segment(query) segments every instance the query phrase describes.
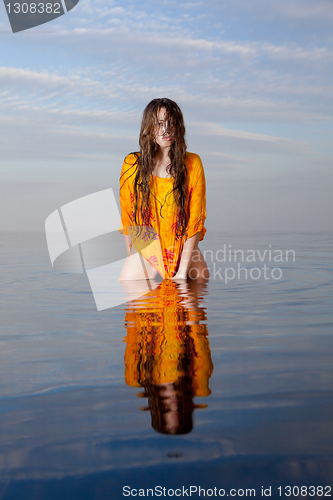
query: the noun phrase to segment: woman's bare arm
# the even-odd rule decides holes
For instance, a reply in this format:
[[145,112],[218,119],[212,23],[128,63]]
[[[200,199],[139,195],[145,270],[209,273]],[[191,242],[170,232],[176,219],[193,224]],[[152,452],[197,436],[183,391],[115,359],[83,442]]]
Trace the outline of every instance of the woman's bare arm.
[[198,249],[198,244],[201,236],[201,232],[198,232],[190,238],[185,241],[182,252],[179,267],[177,272],[173,279],[186,279],[193,254],[193,251]]

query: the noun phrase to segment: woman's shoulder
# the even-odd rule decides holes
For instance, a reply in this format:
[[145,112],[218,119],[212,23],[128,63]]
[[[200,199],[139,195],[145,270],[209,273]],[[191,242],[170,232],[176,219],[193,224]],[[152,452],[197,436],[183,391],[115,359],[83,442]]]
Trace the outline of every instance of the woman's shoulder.
[[138,162],[138,161],[140,154],[136,152],[131,152],[133,153],[130,153],[124,158],[122,170],[122,174],[124,174],[126,172],[132,172],[133,166],[136,169]]
[[186,152],[186,165],[189,175],[193,174],[202,173],[203,169],[203,165],[200,157],[197,153]]
[[192,153],[187,151],[186,154],[186,163],[190,165],[197,166],[202,166],[202,161],[199,155],[195,153]]
[[201,162],[201,159],[199,155],[198,154],[186,151],[186,158],[188,161],[195,162]]
[[136,174],[139,155],[139,154],[134,152],[127,155],[124,160],[120,176],[121,187],[122,186],[126,183],[127,185],[130,181],[134,182],[134,176],[135,172]]
[[139,152],[132,152],[127,155],[124,160],[124,165],[133,166],[134,166],[137,164],[140,154]]

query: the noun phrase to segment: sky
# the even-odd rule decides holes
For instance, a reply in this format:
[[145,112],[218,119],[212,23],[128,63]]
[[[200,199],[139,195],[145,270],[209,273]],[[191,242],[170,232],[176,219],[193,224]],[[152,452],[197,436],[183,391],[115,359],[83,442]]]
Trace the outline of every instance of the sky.
[[44,231],[44,223],[49,214],[64,204],[86,195],[112,187],[117,197],[119,176],[124,157],[130,152],[138,150],[138,137],[143,108],[154,97],[168,97],[178,102],[183,112],[186,125],[188,150],[202,156],[207,184],[207,231],[242,233],[249,231],[265,232],[328,231],[333,229],[332,176],[332,116],[333,4],[331,0],[259,0],[153,1],[149,0],[121,1],[81,0],[75,8],[52,22],[15,34],[11,32],[4,5],[0,4],[0,230],[27,231]]

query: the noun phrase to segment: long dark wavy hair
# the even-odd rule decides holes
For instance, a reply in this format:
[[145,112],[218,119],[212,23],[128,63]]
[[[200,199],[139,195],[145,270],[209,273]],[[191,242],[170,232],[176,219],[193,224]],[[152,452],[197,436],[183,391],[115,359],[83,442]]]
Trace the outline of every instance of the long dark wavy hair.
[[[169,152],[170,162],[167,171],[173,178],[173,188],[172,190],[178,210],[176,232],[176,238],[186,236],[188,217],[186,203],[186,189],[187,171],[185,163],[186,155],[185,127],[182,113],[177,103],[167,98],[155,98],[146,107],[143,114],[139,139],[140,153],[137,157],[137,164],[138,166],[134,183],[134,204],[135,224],[150,225],[150,206],[149,204],[151,193],[149,185],[150,176],[154,168],[154,157],[157,151],[158,146],[155,141],[155,132],[158,121],[157,117],[161,108],[165,108],[166,112],[165,119],[169,124],[173,135],[173,142]],[[163,216],[162,213],[163,204],[160,205],[160,215]]]

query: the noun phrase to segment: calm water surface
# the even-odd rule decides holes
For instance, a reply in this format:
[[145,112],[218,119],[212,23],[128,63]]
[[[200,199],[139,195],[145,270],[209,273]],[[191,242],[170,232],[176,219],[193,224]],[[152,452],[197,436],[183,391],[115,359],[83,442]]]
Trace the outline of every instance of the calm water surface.
[[[115,308],[97,312],[86,274],[59,273],[51,268],[44,234],[1,233],[1,307],[0,500],[122,499],[124,485],[146,494],[148,489],[160,486],[175,492],[179,488],[202,487],[201,498],[208,498],[215,487],[231,497],[231,488],[236,490],[235,499],[246,495],[246,488],[254,488],[257,497],[262,496],[261,488],[271,488],[271,498],[279,498],[279,485],[284,499],[287,486],[308,486],[307,498],[317,498],[310,486],[333,486],[333,382],[332,275],[332,235],[311,233],[240,236],[216,233],[208,235],[202,243],[212,276],[208,283],[163,281],[148,295]],[[327,487],[322,497],[333,496]],[[237,280],[238,262],[243,269]],[[198,498],[198,492],[192,489],[192,498]],[[243,250],[238,253],[234,263],[234,250]]]

